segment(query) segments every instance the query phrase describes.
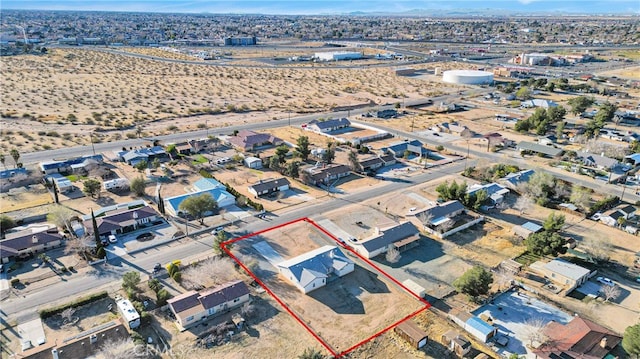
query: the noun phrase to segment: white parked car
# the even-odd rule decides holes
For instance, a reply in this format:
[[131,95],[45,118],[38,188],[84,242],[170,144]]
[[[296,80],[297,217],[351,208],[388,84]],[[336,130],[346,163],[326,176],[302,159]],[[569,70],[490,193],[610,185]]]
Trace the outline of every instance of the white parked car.
[[116,243],[117,241],[117,237],[114,235],[109,235],[108,238],[109,242],[112,243]]
[[614,283],[611,279],[604,277],[597,277],[597,281],[605,285],[610,286],[615,286],[615,281]]

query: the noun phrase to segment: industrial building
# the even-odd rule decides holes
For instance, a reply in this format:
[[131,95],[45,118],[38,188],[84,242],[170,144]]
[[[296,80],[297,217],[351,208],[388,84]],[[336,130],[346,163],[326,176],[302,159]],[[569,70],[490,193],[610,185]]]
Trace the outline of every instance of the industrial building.
[[314,54],[314,58],[320,61],[333,61],[350,60],[359,59],[363,58],[363,54],[360,52],[354,52],[341,51],[337,52],[318,52]]
[[250,37],[229,37],[224,39],[224,42],[225,46],[245,46],[256,45],[257,43],[257,38],[254,36]]
[[493,83],[493,76],[494,76],[492,72],[473,70],[450,70],[448,71],[444,71],[443,76],[443,81],[447,83],[457,84],[472,85],[490,84]]

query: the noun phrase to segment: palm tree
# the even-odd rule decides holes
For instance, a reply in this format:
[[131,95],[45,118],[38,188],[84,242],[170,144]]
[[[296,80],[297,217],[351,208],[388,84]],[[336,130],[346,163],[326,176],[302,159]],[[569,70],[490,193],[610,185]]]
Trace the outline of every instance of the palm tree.
[[16,167],[18,166],[18,162],[20,157],[20,155],[19,151],[15,148],[13,148],[12,150],[11,148],[10,154],[14,161],[16,165]]

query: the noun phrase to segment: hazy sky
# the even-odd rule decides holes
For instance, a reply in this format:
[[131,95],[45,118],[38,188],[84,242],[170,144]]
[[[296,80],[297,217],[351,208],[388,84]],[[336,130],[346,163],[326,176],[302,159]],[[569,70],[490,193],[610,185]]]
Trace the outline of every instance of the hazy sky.
[[163,0],[96,0],[92,1],[82,0],[1,0],[0,9],[31,9],[129,11],[152,12],[179,12],[198,13],[202,12],[219,13],[304,14],[331,14],[355,12],[403,12],[418,9],[428,10],[470,10],[479,9],[504,10],[521,13],[532,12],[551,12],[601,14],[640,14],[640,0],[457,0],[443,1],[373,0],[340,1],[330,0],[323,1],[291,0],[263,0],[193,0],[189,1]]

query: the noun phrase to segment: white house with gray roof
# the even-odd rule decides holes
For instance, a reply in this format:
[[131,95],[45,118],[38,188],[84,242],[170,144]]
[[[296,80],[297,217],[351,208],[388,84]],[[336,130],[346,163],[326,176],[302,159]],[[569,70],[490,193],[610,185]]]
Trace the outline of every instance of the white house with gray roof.
[[559,285],[565,287],[567,293],[579,286],[587,281],[591,274],[590,270],[561,259],[555,259],[546,263],[540,261],[533,263],[530,268],[542,274],[547,278]]
[[336,276],[341,277],[354,271],[354,262],[349,259],[335,246],[323,246],[290,259],[277,264],[280,273],[296,287],[305,294],[326,285],[328,279],[332,276]]
[[420,237],[419,230],[410,222],[405,222],[381,230],[376,227],[372,236],[364,240],[353,245],[354,250],[364,257],[368,258],[372,258],[383,253],[387,252],[390,248],[394,247],[400,251],[410,245],[414,244]]

